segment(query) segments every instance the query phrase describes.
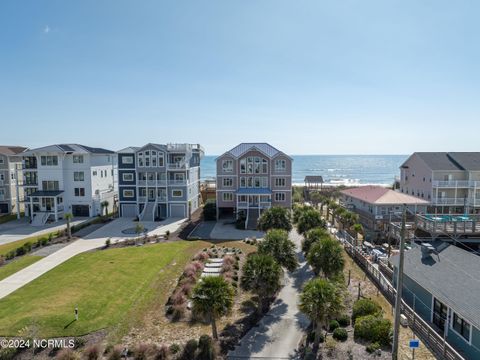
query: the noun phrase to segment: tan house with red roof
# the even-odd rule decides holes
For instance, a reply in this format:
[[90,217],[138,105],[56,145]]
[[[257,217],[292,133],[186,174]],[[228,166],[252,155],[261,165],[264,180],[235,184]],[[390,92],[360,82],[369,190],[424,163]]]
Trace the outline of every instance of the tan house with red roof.
[[345,207],[356,213],[360,216],[360,221],[367,230],[378,231],[384,230],[385,224],[389,223],[391,216],[396,217],[402,213],[402,206],[406,203],[409,213],[425,213],[428,203],[428,201],[380,186],[362,186],[356,188],[348,189],[341,191],[341,204]]

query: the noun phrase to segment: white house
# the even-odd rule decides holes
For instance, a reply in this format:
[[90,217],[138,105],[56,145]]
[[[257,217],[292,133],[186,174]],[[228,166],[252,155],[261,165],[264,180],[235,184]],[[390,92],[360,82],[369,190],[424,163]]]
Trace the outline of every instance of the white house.
[[112,211],[117,195],[116,158],[113,151],[76,144],[58,144],[30,150],[23,153],[23,184],[26,200],[26,214],[30,216],[33,225],[42,225],[49,221],[56,221],[64,217],[64,213],[71,213],[75,216],[82,217],[92,217],[101,214],[103,201],[108,201],[108,212]]

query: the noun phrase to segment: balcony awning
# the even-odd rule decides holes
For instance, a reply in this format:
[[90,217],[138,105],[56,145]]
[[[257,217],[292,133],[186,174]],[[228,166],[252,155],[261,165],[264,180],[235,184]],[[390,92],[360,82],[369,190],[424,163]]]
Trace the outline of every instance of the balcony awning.
[[65,191],[36,191],[28,196],[32,197],[55,197],[63,193]]
[[266,188],[241,188],[237,190],[236,194],[239,195],[271,195],[272,193],[272,191],[270,189]]

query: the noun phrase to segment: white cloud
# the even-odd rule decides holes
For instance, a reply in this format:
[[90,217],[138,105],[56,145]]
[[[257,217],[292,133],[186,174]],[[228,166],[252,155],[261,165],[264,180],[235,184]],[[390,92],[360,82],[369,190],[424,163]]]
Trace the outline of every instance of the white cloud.
[[49,26],[47,25],[46,25],[43,31],[45,34],[48,34],[51,30]]

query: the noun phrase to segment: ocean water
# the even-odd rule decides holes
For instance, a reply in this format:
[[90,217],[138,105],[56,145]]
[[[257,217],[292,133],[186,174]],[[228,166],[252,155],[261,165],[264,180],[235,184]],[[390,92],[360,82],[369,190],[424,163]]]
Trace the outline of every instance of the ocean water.
[[[303,184],[305,176],[310,175],[321,175],[326,183],[352,185],[365,185],[369,184],[390,185],[394,182],[395,177],[400,175],[399,166],[407,159],[408,155],[297,155],[293,157],[293,165],[292,180],[294,184]],[[202,179],[210,179],[215,177],[215,160],[217,156],[205,156],[201,163]]]

